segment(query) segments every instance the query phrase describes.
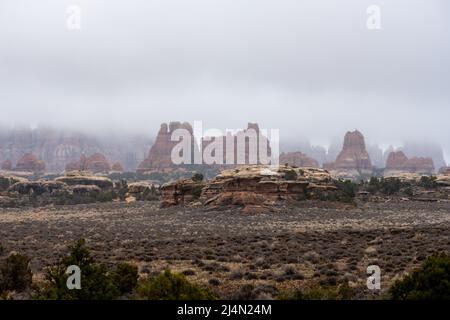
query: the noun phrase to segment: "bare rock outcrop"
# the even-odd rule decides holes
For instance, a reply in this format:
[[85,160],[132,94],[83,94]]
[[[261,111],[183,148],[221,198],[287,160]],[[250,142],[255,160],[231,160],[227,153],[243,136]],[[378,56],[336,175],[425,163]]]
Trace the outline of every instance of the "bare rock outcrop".
[[331,171],[334,176],[341,178],[348,178],[352,179],[364,176],[370,176],[373,172],[373,168],[370,157],[366,149],[364,137],[360,131],[356,130],[352,132],[347,132],[345,136],[342,150],[338,155],[335,162],[324,164],[324,168]]
[[192,126],[186,122],[183,123],[179,122],[170,122],[169,124],[163,123],[160,128],[155,141],[150,150],[146,159],[139,164],[138,171],[143,172],[171,168],[176,166],[171,159],[171,155],[173,148],[180,142],[171,140],[172,134],[178,129],[182,129],[186,130],[192,136],[191,145],[193,149],[191,153],[191,163],[193,163],[194,150],[195,146],[195,139],[194,139]]
[[439,174],[442,175],[450,176],[450,167],[446,166],[447,167],[443,167],[439,169]]
[[245,212],[263,212],[272,211],[281,200],[294,200],[315,199],[335,193],[337,189],[334,183],[335,181],[326,170],[314,168],[298,168],[283,166],[276,168],[268,166],[255,165],[253,166],[244,166],[223,171],[213,179],[205,183],[188,179],[171,182],[162,186],[162,196],[163,206],[168,206],[193,203],[200,203],[208,207],[217,208],[238,207]]
[[384,175],[389,176],[395,175],[401,173],[413,173],[427,175],[431,175],[434,171],[434,166],[432,158],[417,157],[409,158],[405,155],[403,151],[390,152],[386,164]]
[[102,189],[110,189],[114,187],[114,185],[112,181],[106,177],[96,176],[89,172],[73,171],[75,172],[67,172],[64,176],[56,178],[55,181],[64,183],[70,186],[81,185],[93,185],[97,186]]
[[279,163],[282,164],[291,166],[296,167],[315,167],[315,168],[319,167],[319,166],[318,162],[314,159],[301,152],[288,152],[286,153],[282,153],[280,156]]
[[34,154],[28,153],[27,153],[20,158],[16,165],[15,170],[19,171],[36,172],[44,172],[45,170],[45,163],[37,158]]

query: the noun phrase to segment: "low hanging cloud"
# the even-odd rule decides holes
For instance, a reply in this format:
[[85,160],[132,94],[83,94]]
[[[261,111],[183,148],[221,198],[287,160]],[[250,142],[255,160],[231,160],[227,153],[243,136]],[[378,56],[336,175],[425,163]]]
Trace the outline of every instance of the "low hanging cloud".
[[[101,132],[113,129],[149,135],[155,133],[161,122],[173,120],[192,121],[201,119],[207,127],[236,128],[245,126],[248,121],[257,122],[264,128],[279,128],[281,137],[295,144],[296,138],[309,139],[325,144],[346,131],[358,128],[371,142],[400,144],[406,140],[429,141],[443,145],[450,160],[450,89],[450,40],[449,2],[444,0],[416,1],[399,0],[385,1],[346,0],[342,1],[248,0],[148,0],[84,0],[72,1],[50,0],[2,0],[0,4],[0,123],[5,126],[21,123],[36,125],[43,124]],[[374,4],[380,8],[380,30],[367,29],[367,8]],[[67,29],[68,8],[74,5],[80,9],[80,30]]]

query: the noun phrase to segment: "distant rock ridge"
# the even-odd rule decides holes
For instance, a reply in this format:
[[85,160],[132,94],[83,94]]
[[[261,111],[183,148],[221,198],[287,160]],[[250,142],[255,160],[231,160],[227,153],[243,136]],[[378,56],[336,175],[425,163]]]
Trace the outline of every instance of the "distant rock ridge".
[[390,153],[387,160],[385,169],[384,174],[385,176],[398,174],[399,173],[413,173],[430,175],[434,173],[435,169],[433,159],[429,157],[418,157],[408,158],[403,151],[395,151]]

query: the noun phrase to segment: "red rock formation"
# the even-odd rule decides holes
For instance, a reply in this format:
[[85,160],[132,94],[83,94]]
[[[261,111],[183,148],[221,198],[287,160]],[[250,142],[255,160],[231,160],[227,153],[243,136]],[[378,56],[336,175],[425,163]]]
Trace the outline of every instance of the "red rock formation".
[[27,153],[18,161],[16,165],[15,170],[20,171],[41,172],[45,171],[45,163],[37,158],[36,156],[30,153]]
[[283,165],[287,165],[297,167],[317,167],[319,166],[318,162],[314,159],[301,152],[290,152],[286,153],[281,153],[279,163]]
[[68,171],[90,171],[95,173],[104,172],[109,172],[111,169],[110,165],[107,159],[103,154],[99,153],[95,153],[89,157],[81,156],[79,161],[67,164],[65,170]]
[[408,161],[408,159],[405,154],[401,151],[396,151],[398,152],[391,152],[388,156],[386,163],[386,167],[384,167],[388,170],[402,170],[405,166]]
[[356,177],[362,175],[369,175],[374,171],[371,162],[370,157],[366,149],[364,137],[359,131],[355,130],[354,132],[347,132],[344,139],[343,149],[342,150],[337,157],[335,162],[324,164],[324,168],[331,170],[338,176]]
[[[223,159],[221,165],[223,165],[266,164],[268,164],[263,162],[270,160],[268,158],[263,160],[262,156],[270,157],[271,153],[270,144],[267,137],[263,136],[257,123],[248,123],[247,128],[233,135],[229,134],[227,136],[215,137],[209,140],[202,139],[202,149],[204,156],[204,164],[212,164],[205,161],[205,156],[209,155],[208,146],[217,141],[221,141],[223,148]],[[233,149],[230,153],[230,159],[227,159],[227,141],[232,141]],[[238,148],[238,144],[244,142],[244,147]],[[261,146],[265,146],[265,148],[261,150]],[[252,147],[253,151],[251,153],[250,151]]]
[[114,171],[118,172],[122,172],[124,171],[122,166],[121,163],[117,162],[113,164],[111,168],[113,172]]
[[87,170],[95,173],[100,172],[109,172],[111,169],[110,165],[107,159],[103,154],[99,153],[96,153],[91,156],[87,158],[84,164],[84,168]]
[[427,174],[429,175],[433,173],[435,168],[434,167],[433,158],[415,157],[408,159],[402,150],[396,152],[391,152],[388,157],[386,164],[384,175],[391,175],[399,173],[410,173]]
[[1,169],[3,170],[7,170],[8,171],[12,170],[12,162],[8,159],[4,161],[3,161],[1,165]]
[[191,143],[192,149],[191,158],[191,165],[193,162],[195,143],[192,126],[188,123],[170,122],[168,126],[165,122],[162,124],[155,141],[149,152],[148,157],[143,161],[142,161],[138,167],[138,171],[142,172],[154,170],[159,170],[177,166],[173,162],[171,158],[172,149],[180,142],[178,141],[171,141],[171,137],[175,130],[180,129],[186,129],[191,135],[192,139]]

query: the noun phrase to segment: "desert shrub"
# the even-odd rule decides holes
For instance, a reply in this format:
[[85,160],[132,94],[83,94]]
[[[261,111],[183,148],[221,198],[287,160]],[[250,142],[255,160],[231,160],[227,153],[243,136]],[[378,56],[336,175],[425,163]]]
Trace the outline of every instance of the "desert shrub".
[[408,196],[411,197],[415,194],[414,193],[411,187],[406,187],[408,188],[405,188],[403,192]]
[[348,285],[347,281],[339,285],[325,286],[321,286],[315,285],[298,290],[288,292],[284,292],[279,295],[277,299],[284,300],[349,300],[353,298],[355,294],[352,288]]
[[391,179],[381,179],[381,184],[382,184],[381,188],[381,192],[386,195],[391,195],[395,194],[399,192],[402,186],[401,180],[397,178],[393,178]]
[[29,264],[30,260],[27,256],[17,253],[16,254],[12,254],[0,263],[0,293],[4,291],[11,291],[13,290],[18,291],[22,291],[30,287],[32,280],[32,273]]
[[409,300],[423,300],[427,299],[440,300],[450,300],[450,257],[446,254],[442,253],[440,254],[435,254],[429,257],[422,263],[421,267],[413,271],[413,272],[402,279],[395,282],[389,290],[392,299]]
[[214,297],[208,290],[189,282],[183,274],[177,273],[173,273],[169,270],[167,270],[157,276],[142,281],[138,287],[138,293],[147,299],[152,300],[207,300],[214,299]]
[[297,180],[297,174],[294,169],[293,171],[292,169],[290,170],[285,171],[284,178],[287,180]]
[[[112,299],[119,295],[119,291],[112,281],[112,278],[105,266],[95,262],[91,255],[90,251],[85,245],[85,241],[82,239],[77,241],[74,245],[69,248],[70,250],[68,255],[62,258],[58,264],[47,269],[45,273],[45,281],[43,285],[37,288],[36,299],[65,300],[107,300]],[[81,271],[81,289],[68,290],[66,282],[69,275],[65,272],[70,265],[75,265],[79,267]]]
[[0,191],[2,191],[7,190],[10,186],[10,179],[5,177],[0,177]]
[[376,177],[371,177],[368,183],[367,184],[367,191],[372,194],[376,194],[381,188],[382,184],[380,180]]
[[192,176],[192,180],[198,182],[199,182],[203,181],[204,177],[203,174],[199,173],[196,173]]
[[358,185],[349,180],[344,180],[346,181],[339,181],[335,184],[338,190],[338,194],[337,196],[340,201],[345,202],[353,202],[354,199],[358,190]]
[[194,199],[196,199],[200,198],[202,191],[204,186],[202,185],[197,185],[193,187],[192,191],[192,195]]
[[429,176],[422,176],[418,184],[420,186],[426,189],[433,189],[437,187],[436,178],[435,176],[427,177]]
[[116,287],[117,287],[121,294],[129,293],[136,287],[138,279],[138,269],[136,266],[126,263],[119,263],[111,275],[113,281]]

